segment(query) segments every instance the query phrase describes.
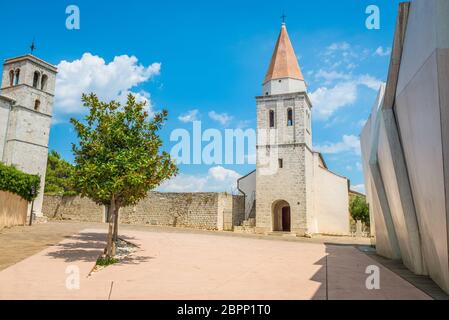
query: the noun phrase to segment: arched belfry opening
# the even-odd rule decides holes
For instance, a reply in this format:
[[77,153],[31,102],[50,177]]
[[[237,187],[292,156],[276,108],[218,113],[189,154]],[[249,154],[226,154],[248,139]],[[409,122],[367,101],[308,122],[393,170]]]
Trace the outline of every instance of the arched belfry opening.
[[14,84],[14,72],[12,69],[9,74],[10,80],[10,86],[12,87]]
[[15,72],[14,85],[18,85],[20,81],[20,69],[17,69]]
[[33,82],[33,86],[34,88],[38,88],[40,77],[40,73],[37,71],[34,72]]
[[276,232],[291,232],[291,208],[288,202],[280,200],[273,203],[272,207],[272,211],[273,231]]

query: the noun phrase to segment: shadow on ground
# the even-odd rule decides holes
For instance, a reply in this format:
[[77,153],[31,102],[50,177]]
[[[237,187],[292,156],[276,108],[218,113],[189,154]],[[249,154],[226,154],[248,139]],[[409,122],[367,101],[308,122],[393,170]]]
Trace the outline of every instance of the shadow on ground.
[[[69,237],[63,242],[55,246],[56,249],[46,254],[54,259],[61,259],[67,262],[78,262],[76,261],[90,262],[94,263],[102,253],[106,246],[107,238],[107,234],[100,232],[84,232]],[[122,259],[119,264],[136,265],[154,259],[153,257],[141,256],[138,251]],[[120,236],[120,238],[126,241],[131,242],[136,239],[132,237]]]

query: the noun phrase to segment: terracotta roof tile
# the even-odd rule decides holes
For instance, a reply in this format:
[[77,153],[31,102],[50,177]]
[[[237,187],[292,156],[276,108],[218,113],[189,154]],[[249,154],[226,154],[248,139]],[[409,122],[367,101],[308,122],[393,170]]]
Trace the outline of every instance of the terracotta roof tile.
[[291,78],[300,80],[304,80],[304,78],[300,68],[299,63],[288,35],[287,30],[285,24],[283,24],[281,30],[271,61],[268,71],[265,77],[264,83],[272,80],[284,78]]

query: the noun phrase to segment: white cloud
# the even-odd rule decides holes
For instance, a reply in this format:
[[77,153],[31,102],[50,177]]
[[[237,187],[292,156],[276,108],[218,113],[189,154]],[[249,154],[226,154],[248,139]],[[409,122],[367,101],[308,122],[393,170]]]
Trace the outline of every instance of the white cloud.
[[352,105],[356,101],[357,97],[357,84],[354,82],[342,82],[333,87],[334,88],[321,87],[316,90],[310,94],[311,101],[314,106],[314,111],[317,119],[322,120],[326,120],[339,109],[346,106]]
[[348,70],[352,70],[356,68],[357,66],[358,65],[354,63],[350,63],[346,65],[346,69]]
[[239,129],[246,129],[250,127],[251,127],[251,126],[253,122],[252,120],[240,120],[237,125],[236,128]]
[[236,172],[232,170],[226,169],[224,167],[218,166],[210,169],[209,172],[210,175],[214,180],[219,181],[236,180],[240,178],[241,176]]
[[233,117],[228,115],[227,113],[221,113],[221,114],[214,111],[210,111],[212,112],[209,112],[209,117],[213,120],[218,122],[222,125],[225,125],[232,121]]
[[378,91],[382,83],[382,81],[375,78],[374,77],[367,74],[365,75],[360,75],[357,81],[358,84],[363,85],[373,90]]
[[359,62],[360,62],[371,56],[372,51],[357,45],[353,45],[345,41],[334,43],[325,48],[321,54],[321,67],[318,71],[310,73],[313,83],[318,84],[314,92],[309,93],[314,107],[315,120],[327,120],[332,116],[341,108],[352,105],[358,100],[358,90],[360,85],[376,91],[378,90],[382,82],[376,78],[368,74],[359,74],[355,72]]
[[315,74],[315,78],[318,79],[323,79],[328,82],[332,82],[336,80],[349,80],[351,79],[351,75],[335,71],[336,70],[326,71],[322,69],[321,69]]
[[357,126],[363,127],[361,128],[365,127],[366,123],[367,123],[367,119],[362,119],[360,120],[359,120],[357,124],[359,125]]
[[358,45],[353,45],[345,41],[334,43],[325,48],[320,55],[322,58],[321,65],[324,65],[327,69],[334,70],[338,68],[342,68],[349,71],[354,70],[358,65],[358,63],[366,59],[370,56],[372,51],[366,48],[364,48]]
[[130,92],[136,95],[138,101],[147,101],[149,109],[151,106],[150,94],[144,90],[136,91],[132,91],[133,88],[147,81],[153,77],[160,74],[161,63],[154,63],[146,67],[138,63],[138,59],[134,56],[123,55],[114,57],[113,61],[106,63],[104,59],[90,53],[84,53],[80,59],[72,61],[63,61],[58,64],[58,73],[56,81],[55,108],[56,113],[67,114],[78,114],[83,112],[81,97],[82,93],[89,93],[93,92],[97,94],[99,98],[106,101],[115,100],[122,102],[126,101],[126,97]]
[[358,97],[358,86],[365,86],[373,90],[377,91],[383,82],[368,74],[356,76],[349,74],[334,72],[327,72],[320,70],[317,74],[317,76],[326,79],[325,85],[327,85],[334,80],[344,80],[331,87],[321,86],[309,95],[314,106],[314,114],[318,120],[327,120],[336,112],[341,108],[349,106],[355,103]]
[[234,171],[225,168],[221,166],[217,166],[209,169],[207,174],[199,175],[180,174],[172,179],[166,182],[158,188],[158,191],[163,192],[223,192],[234,193],[237,188],[237,180],[242,176]]
[[381,45],[380,47],[379,47],[375,50],[374,55],[381,56],[381,57],[388,56],[391,54],[391,48],[388,48],[390,47],[384,49]]
[[326,50],[326,54],[331,54],[332,52],[339,51],[346,51],[350,49],[351,47],[351,45],[349,43],[345,42],[341,42],[337,43],[334,43],[327,47]]
[[179,116],[178,118],[181,122],[185,123],[197,121],[199,116],[199,110],[195,109],[193,110],[191,110],[186,113]]
[[364,184],[360,184],[360,185],[351,186],[351,190],[364,194],[366,193],[365,190],[365,186]]
[[360,145],[360,141],[359,137],[352,135],[345,135],[342,137],[342,141],[334,143],[327,143],[320,145],[316,145],[315,149],[324,154],[338,154],[346,152],[351,152],[360,155],[361,153]]
[[343,125],[348,122],[348,118],[350,118],[346,115],[342,116],[336,116],[331,119],[324,124],[324,128],[328,129],[329,128],[335,127]]

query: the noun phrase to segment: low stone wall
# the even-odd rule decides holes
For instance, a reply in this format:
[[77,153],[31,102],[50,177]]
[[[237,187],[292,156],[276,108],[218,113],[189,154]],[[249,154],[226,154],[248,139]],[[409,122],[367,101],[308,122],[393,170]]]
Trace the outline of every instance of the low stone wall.
[[48,219],[71,220],[81,222],[105,222],[105,211],[104,207],[99,205],[87,198],[75,197],[71,197],[51,196],[45,195],[42,210],[44,214]]
[[[143,200],[133,207],[122,208],[120,212],[120,223],[127,224],[184,227],[211,230],[232,230],[234,225],[238,225],[244,217],[244,197],[230,195],[222,193],[162,193],[152,192]],[[102,222],[106,221],[105,208],[96,204],[87,198],[74,197],[44,196],[43,213],[50,219],[62,219],[86,222]]]
[[19,196],[9,192],[0,191],[0,229],[7,227],[22,225],[26,225],[28,206],[28,202]]

